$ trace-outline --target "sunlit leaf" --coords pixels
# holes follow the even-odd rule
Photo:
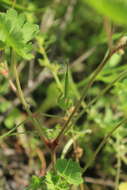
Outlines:
[[[32,47],[32,43],[30,42],[29,41],[33,39],[37,34],[39,31],[38,25],[33,24],[26,22],[25,16],[23,14],[19,14],[18,16],[17,12],[13,9],[11,9],[6,12],[7,13],[0,13],[0,40],[1,48],[7,47],[11,47],[17,54],[25,59],[29,59],[33,58],[33,55],[31,53]]]
[[[70,184],[78,185],[82,183],[83,181],[81,177],[81,169],[78,163],[73,161],[70,158],[69,160],[63,159],[58,159],[56,165],[56,169],[59,175],[61,176]]]

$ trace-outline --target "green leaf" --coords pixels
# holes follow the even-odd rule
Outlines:
[[[37,176],[32,176],[31,181],[29,187],[26,188],[26,190],[38,190],[38,188],[42,187],[42,182],[43,182],[42,178],[40,178]]]
[[[61,177],[62,177],[70,184],[78,185],[82,183],[83,181],[81,175],[81,169],[78,163],[73,161],[70,158],[69,160],[63,159],[58,159],[56,163],[56,166],[55,166],[58,173]]]
[[[59,176],[53,172],[48,172],[46,176],[46,180],[47,190],[69,190],[69,186],[68,183]]]
[[[86,3],[93,7],[100,13],[106,16],[107,16],[113,21],[117,23],[127,25],[127,1],[125,0],[84,0]]]
[[[48,172],[46,176],[46,184],[48,189],[53,190],[56,188],[56,185],[58,178],[57,176],[54,177],[51,172]]]
[[[73,82],[71,78],[71,72],[70,74],[68,63],[66,69],[66,70],[64,78],[64,92],[60,94],[60,96],[58,98],[58,103],[59,107],[65,111],[66,110],[73,106],[73,99],[74,95]]]
[[[61,127],[58,123],[57,125],[52,128],[53,129],[45,128],[44,129],[45,133],[48,139],[55,139],[61,130]]]
[[[14,126],[16,121],[17,121],[20,116],[20,113],[18,109],[16,107],[15,109],[11,111],[12,112],[8,115],[9,116],[5,118],[4,121],[5,126],[10,129]]]
[[[33,24],[26,22],[25,16],[23,14],[19,14],[18,16],[17,12],[13,9],[9,9],[6,13],[0,13],[0,45],[1,43],[3,48],[5,47],[3,46],[12,48],[17,54],[25,59],[29,59],[33,58],[33,55],[30,53],[32,49],[32,44],[30,41],[36,36],[39,31],[39,29],[38,25]]]

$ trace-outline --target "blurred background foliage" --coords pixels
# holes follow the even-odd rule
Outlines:
[[[94,71],[105,55],[108,49],[116,45],[118,41],[122,36],[126,36],[127,25],[126,22],[127,18],[125,11],[127,12],[126,1],[121,5],[119,0],[115,1],[111,0],[110,1],[74,0],[17,0],[13,1],[5,0],[0,0],[0,12],[6,11],[9,7],[14,7],[19,13],[23,12],[26,16],[28,21],[32,23],[37,23],[40,27],[40,32],[34,42],[34,47],[33,51],[34,59],[29,61],[18,59],[18,70],[20,74],[20,79],[25,96],[33,111],[41,122],[46,136],[52,139],[57,135],[61,128],[64,121],[79,98],[81,93],[93,71]],[[68,141],[76,136],[76,141],[70,148],[66,157],[75,157],[75,150],[79,149],[83,153],[79,156],[82,168],[92,156],[96,148],[103,138],[122,118],[127,117],[127,73],[122,74],[120,79],[113,83],[103,96],[98,97],[97,101],[92,104],[89,103],[102,92],[104,88],[111,84],[115,79],[119,77],[120,73],[127,70],[126,60],[127,62],[126,50],[122,51],[113,55],[103,70],[97,77],[93,87],[89,89],[88,95],[79,112],[80,113],[87,104],[90,104],[86,112],[80,117],[76,123],[66,135],[64,141],[59,148],[58,153],[58,157],[62,152],[63,148]],[[0,77],[0,132],[1,136],[0,163],[0,188],[5,190],[10,188],[22,190],[27,183],[32,173],[37,173],[42,163],[42,154],[45,154],[47,165],[50,161],[49,154],[38,137],[34,128],[18,99],[13,91],[7,78],[1,74]],[[113,189],[118,179],[119,183],[127,181],[127,123],[113,134],[113,136],[99,154],[96,160],[93,164],[87,171],[85,175],[88,190],[107,190]],[[6,52],[3,59],[1,54],[0,72],[2,72],[9,60],[8,52]],[[120,186],[120,190],[127,190],[125,184]],[[6,133],[10,130],[13,130],[10,136]],[[3,138],[3,134],[7,134],[7,138]],[[22,122],[19,128],[16,126]],[[111,7],[107,6],[107,1]],[[67,64],[69,68],[67,72]]]

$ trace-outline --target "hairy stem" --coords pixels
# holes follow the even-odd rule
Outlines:
[[[102,141],[101,141],[100,145],[99,145],[91,158],[87,163],[83,170],[84,174],[86,171],[90,166],[96,158],[96,157],[102,148],[106,143],[107,141],[112,135],[119,127],[127,122],[127,119],[123,119],[120,123],[115,126],[107,135],[107,137],[106,135]]]
[[[118,149],[117,156],[117,168],[116,175],[115,186],[115,190],[118,190],[119,184],[120,174],[121,166],[121,162],[120,149],[120,142],[121,140],[118,136],[117,140],[117,144],[116,142],[117,146],[117,151]]]
[[[55,149],[52,151],[51,152],[51,160],[52,158],[51,163],[54,170],[55,168],[56,158],[56,154]]]
[[[44,48],[44,47],[41,46],[39,42],[38,43],[40,50],[40,51],[43,56],[46,63],[45,62],[46,65],[45,66],[49,69],[53,76],[58,87],[61,92],[63,92],[63,88],[57,73],[57,70],[54,70],[52,67],[49,59]]]
[[[34,125],[37,130],[39,135],[45,144],[45,138],[44,140],[42,128],[38,121],[37,122],[36,118],[34,118],[28,104],[27,103],[24,97],[24,95],[22,91],[19,78],[18,73],[16,66],[15,55],[15,53],[12,49],[12,56],[11,63],[13,72],[15,77],[17,89],[17,93],[19,98],[21,102],[24,107],[24,108],[31,119]]]
[[[89,104],[85,106],[85,109],[84,109],[79,113],[75,119],[74,118],[73,125],[74,125],[77,120],[86,112],[87,112],[87,109],[92,105],[104,95],[116,82],[124,78],[127,74],[127,70],[126,70],[122,72],[114,79],[114,80],[101,91]]]
[[[117,52],[117,51],[125,46],[125,43],[124,45],[120,45],[120,46],[114,49],[110,52],[108,52],[104,58],[101,63],[97,68],[90,79],[88,83],[84,89],[82,93],[81,97],[77,103],[76,103],[75,107],[70,115],[68,119],[63,126],[62,130],[60,132],[56,138],[59,141],[62,137],[66,129],[68,130],[70,127],[70,122],[75,114],[78,110],[83,100],[86,98],[88,91],[91,87],[95,80],[97,76],[102,70],[103,68],[111,57],[112,57],[113,54]]]

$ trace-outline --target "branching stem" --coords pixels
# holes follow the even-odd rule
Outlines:
[[[31,110],[30,110],[29,106],[26,101],[24,97],[24,95],[22,91],[19,78],[18,73],[16,66],[15,56],[15,52],[12,50],[11,62],[12,68],[15,78],[16,82],[17,92],[19,98],[21,102],[24,107],[24,108],[28,114],[31,119],[37,130],[39,135],[43,141],[46,146],[45,140],[43,136],[43,133],[42,128],[40,124],[37,119],[33,117],[32,114]]]
[[[83,170],[84,174],[86,171],[93,162],[98,154],[102,148],[106,143],[107,141],[112,135],[119,127],[127,122],[127,118],[125,119],[124,119],[111,130],[107,135],[107,137],[106,135],[102,141],[101,141],[100,145],[99,145],[91,158],[87,163]]]
[[[68,119],[65,123],[62,129],[56,138],[58,142],[59,141],[60,141],[63,136],[64,133],[67,128],[67,130],[69,129],[71,125],[70,124],[69,126],[70,122],[75,114],[78,110],[83,100],[86,98],[88,91],[91,87],[95,80],[97,76],[102,70],[108,61],[112,56],[114,54],[120,49],[125,47],[126,44],[122,45],[124,44],[120,45],[121,46],[117,47],[110,52],[108,52],[104,58],[101,63],[97,68],[90,79],[88,83],[84,89],[82,93],[81,97],[77,103],[76,104],[74,109],[70,115]]]

